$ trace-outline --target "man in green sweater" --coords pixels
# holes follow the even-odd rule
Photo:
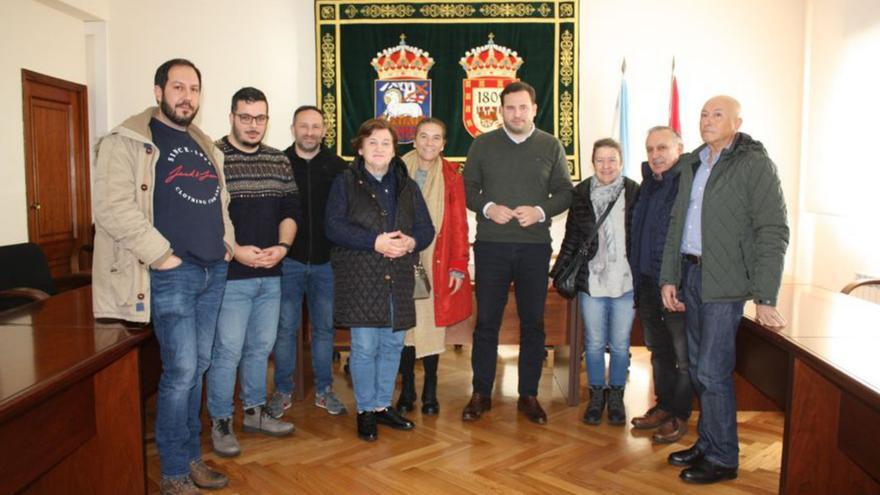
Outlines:
[[[670,311],[685,311],[691,380],[700,398],[701,412],[698,424],[698,442],[691,448],[669,454],[668,463],[688,467],[679,474],[684,481],[707,484],[737,477],[738,445],[733,374],[735,363],[735,343],[745,301],[752,300],[756,303],[757,322],[770,327],[784,327],[785,321],[775,308],[789,236],[784,198],[776,168],[761,143],[738,131],[741,123],[739,102],[728,96],[717,96],[707,101],[701,112],[700,131],[705,144],[693,152],[680,158],[681,174],[678,194],[671,215],[659,282],[664,306]]]
[[[463,421],[474,421],[491,408],[491,395],[496,372],[498,337],[510,284],[514,282],[517,308],[520,321],[519,392],[518,408],[530,420],[539,424],[546,424],[546,415],[536,398],[544,354],[544,313],[549,262],[552,249],[549,229],[551,217],[564,211],[570,206],[572,186],[563,147],[555,137],[535,127],[534,120],[537,110],[535,91],[530,85],[518,81],[510,84],[502,91],[500,111],[503,127],[477,137],[469,150],[464,175],[467,207],[477,214],[477,232],[474,247],[476,278],[477,320],[473,337],[472,363],[473,375],[473,394],[462,414]]]

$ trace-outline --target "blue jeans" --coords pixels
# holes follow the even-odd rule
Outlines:
[[[630,337],[634,315],[633,291],[630,291],[618,297],[593,297],[583,292],[579,292],[578,296],[585,329],[585,356],[589,386],[606,386],[605,373],[605,361],[604,357],[606,346],[610,347],[610,370],[607,385],[621,387],[625,386],[630,362],[629,351]]]
[[[227,281],[218,322],[211,365],[207,374],[208,394],[207,400],[210,416],[215,419],[232,417],[234,409],[233,404],[237,368],[240,376],[241,401],[245,409],[266,404],[266,381],[268,358],[275,342],[280,302],[280,276]]]
[[[737,467],[739,453],[736,418],[736,404],[733,374],[736,357],[736,335],[743,313],[744,302],[714,303],[704,303],[701,298],[701,266],[685,262],[683,272],[684,278],[683,301],[687,307],[685,317],[688,340],[688,347],[691,381],[699,396],[701,409],[698,422],[698,439],[696,447],[704,453],[707,460],[715,464],[731,468]]]
[[[311,354],[316,391],[325,392],[332,388],[332,364],[334,339],[333,310],[333,275],[330,263],[318,264],[304,264],[285,257],[282,267],[281,291],[282,295],[280,317],[274,352],[275,371],[274,380],[276,392],[293,393],[293,375],[296,363],[296,343],[302,320],[302,302],[304,294],[307,299],[311,329]]]
[[[159,343],[162,368],[158,391],[155,433],[163,477],[180,477],[189,474],[189,462],[201,459],[200,440],[201,423],[199,419],[202,394],[202,379],[211,362],[211,355],[219,309],[225,286],[227,264],[224,260],[206,267],[184,261],[180,266],[169,270],[150,270],[152,323],[154,332]]]
[[[390,407],[406,331],[395,331],[391,328],[353,327],[351,331],[351,341],[350,368],[357,410],[359,412],[379,410]]]

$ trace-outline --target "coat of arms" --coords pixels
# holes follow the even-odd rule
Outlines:
[[[417,124],[422,118],[431,116],[431,81],[427,78],[430,68],[434,65],[434,61],[426,51],[405,44],[405,36],[401,35],[401,41],[397,46],[384,49],[370,62],[377,72],[379,79],[374,81],[374,115],[378,118],[383,118],[389,121],[397,134],[399,143],[410,143],[414,141]]]
[[[494,35],[490,33],[488,44],[467,51],[458,63],[466,70],[467,77],[463,82],[463,123],[470,135],[474,137],[502,126],[502,122],[498,112],[501,103],[500,95],[505,86],[517,80],[515,74],[524,61],[516,52],[508,48],[494,43]]]

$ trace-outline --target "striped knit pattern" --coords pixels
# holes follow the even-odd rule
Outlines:
[[[258,151],[252,154],[244,153],[234,147],[224,137],[215,143],[225,156],[224,167],[227,188],[232,199],[280,197],[297,193],[297,188],[289,160],[283,152],[272,147],[261,144]]]

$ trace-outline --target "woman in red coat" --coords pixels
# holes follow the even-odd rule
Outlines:
[[[402,157],[410,174],[419,186],[426,202],[431,219],[437,233],[433,243],[421,252],[421,263],[426,269],[431,285],[430,298],[416,300],[416,326],[408,331],[401,359],[402,390],[396,406],[399,412],[412,411],[416,398],[414,378],[415,358],[422,358],[425,375],[422,397],[422,414],[436,415],[440,410],[436,395],[439,354],[445,350],[446,327],[468,318],[472,312],[472,291],[468,272],[469,244],[463,181],[457,165],[440,156],[445,144],[446,125],[438,119],[428,118],[421,121],[416,130],[415,149]]]

